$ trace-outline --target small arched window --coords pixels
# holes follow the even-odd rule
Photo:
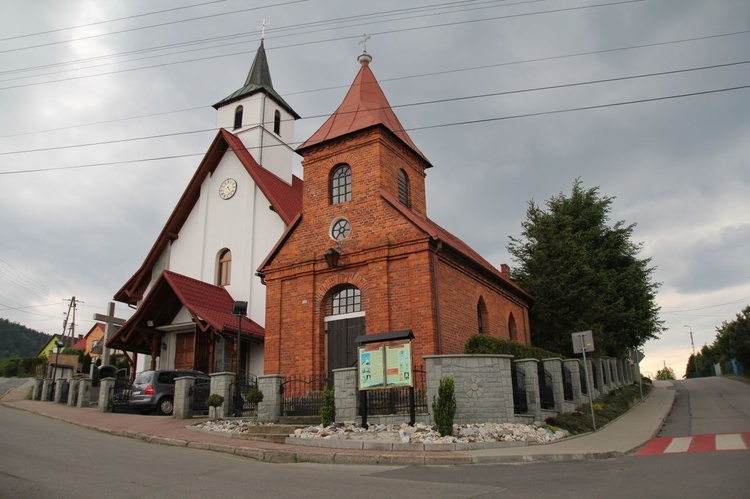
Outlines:
[[[230,284],[231,270],[231,262],[232,258],[230,249],[224,249],[219,252],[217,264],[217,269],[216,284],[220,286],[225,286]]]
[[[237,106],[235,110],[234,121],[234,129],[237,129],[242,127],[243,114],[243,106],[239,105],[240,106]]]
[[[518,341],[518,335],[516,323],[515,319],[512,313],[511,313],[509,317],[508,323],[509,339],[512,341]]]
[[[281,115],[279,110],[276,110],[274,116],[274,123],[273,130],[276,135],[280,135],[281,127]]]
[[[341,164],[334,168],[331,175],[330,182],[330,198],[331,204],[337,204],[352,200],[351,199],[351,170],[348,164]]]
[[[352,313],[361,311],[361,292],[356,286],[347,286],[334,293],[332,299],[332,311],[331,315],[338,315]]]
[[[483,299],[484,298],[480,298],[477,305],[477,314],[478,330],[478,334],[483,334],[487,332],[488,323],[487,322],[487,308]]]
[[[410,202],[409,183],[408,177],[406,173],[403,169],[398,169],[398,194],[399,200],[403,205],[409,206]]]

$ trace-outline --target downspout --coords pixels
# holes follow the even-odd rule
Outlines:
[[[442,249],[442,241],[437,240],[437,245],[432,254],[432,263],[431,270],[433,286],[434,301],[434,305],[433,309],[434,313],[434,320],[435,328],[434,339],[436,346],[436,355],[442,355],[442,349],[441,328],[440,313],[439,285],[437,272],[438,258],[437,253]]]

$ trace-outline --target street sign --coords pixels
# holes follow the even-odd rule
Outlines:
[[[572,337],[573,347],[574,353],[591,352],[595,351],[594,344],[593,334],[591,330],[587,331],[572,333]]]
[[[645,355],[642,351],[638,350],[635,350],[631,352],[631,360],[634,364],[638,364],[642,361],[645,356]]]

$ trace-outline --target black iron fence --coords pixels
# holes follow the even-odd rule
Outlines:
[[[237,386],[234,382],[230,384],[230,392],[231,396],[230,411],[231,415],[245,417],[253,417],[257,416],[257,404],[248,402],[246,396],[253,390],[258,389],[258,380],[256,376],[251,374],[242,377],[239,384],[239,394],[237,391]]]
[[[598,389],[600,388],[599,383],[597,370],[596,366],[593,362],[591,365],[591,370],[593,382],[593,388]]]
[[[526,387],[525,374],[514,365],[511,367],[512,387],[513,391],[514,413],[517,414],[524,414],[528,413],[528,407]]]
[[[410,394],[413,388],[414,396],[414,409],[415,413],[423,414],[428,412],[426,370],[422,365],[412,370],[413,387],[405,387],[383,389],[369,390],[367,396],[367,415],[410,414],[411,409]]]
[[[552,376],[547,371],[542,363],[537,364],[538,376],[539,392],[541,409],[554,409],[555,405]]]
[[[565,401],[574,401],[573,382],[572,378],[572,374],[569,368],[565,365],[563,365],[562,373],[563,383],[563,393]]]
[[[320,414],[320,410],[322,406],[324,389],[333,387],[332,381],[322,376],[309,378],[300,377],[294,378],[288,378],[280,387],[280,393],[282,397],[281,410],[281,416],[316,416]]]
[[[194,385],[189,390],[190,404],[192,408],[192,414],[195,416],[201,416],[206,415],[210,412],[206,402],[210,394],[211,385],[210,384],[210,379],[196,379]]]
[[[58,402],[60,403],[67,404],[68,397],[70,388],[70,382],[65,379],[61,379],[57,380],[58,385],[59,383],[59,388],[61,392],[61,397]]]
[[[588,395],[588,385],[586,381],[586,372],[583,366],[579,366],[580,383],[581,389],[581,393],[584,395]]]
[[[131,409],[131,401],[132,389],[130,381],[126,374],[122,376],[119,371],[115,380],[114,386],[110,389],[109,408],[110,412],[115,412],[118,410],[127,410]]]

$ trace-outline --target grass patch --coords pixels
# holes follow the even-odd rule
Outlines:
[[[597,428],[600,428],[628,411],[640,398],[640,387],[634,384],[621,387],[594,400],[594,411],[596,418]],[[545,419],[546,424],[567,430],[572,434],[579,434],[593,431],[590,405],[586,404],[576,408],[574,412],[561,414]],[[651,382],[643,381],[643,392],[645,397],[653,388]]]

